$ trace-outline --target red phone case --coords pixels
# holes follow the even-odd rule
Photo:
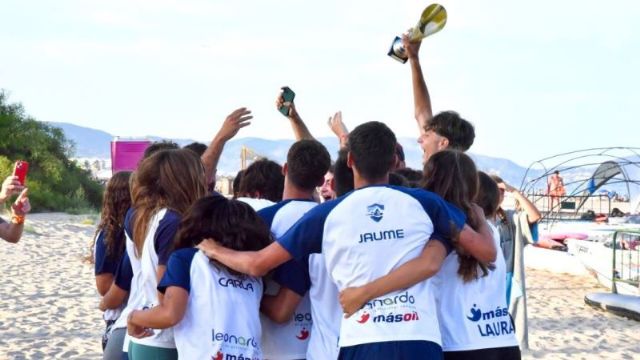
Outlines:
[[[19,160],[15,162],[14,171],[14,176],[17,176],[21,185],[25,185],[26,178],[28,171],[29,167],[29,163],[25,161]]]

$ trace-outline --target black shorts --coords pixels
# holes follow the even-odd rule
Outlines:
[[[436,360],[443,360],[441,346],[433,342],[427,341],[390,341],[388,342],[370,343],[340,348],[338,360],[409,360],[413,359]]]
[[[511,347],[493,348],[475,350],[461,351],[444,352],[444,360],[449,360],[521,360],[521,353],[518,346]]]

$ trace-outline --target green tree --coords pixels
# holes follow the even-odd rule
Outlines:
[[[29,195],[34,211],[69,211],[74,212],[91,209],[96,209],[100,206],[103,188],[99,183],[92,179],[89,171],[80,168],[73,162],[69,158],[73,150],[73,144],[65,138],[62,130],[37,121],[26,114],[23,107],[19,104],[12,104],[8,102],[7,95],[4,91],[0,91],[0,178],[4,179],[13,172],[13,163],[17,160],[27,160],[30,164],[27,185],[30,190]]]

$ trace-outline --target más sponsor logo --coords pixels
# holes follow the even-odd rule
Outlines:
[[[413,295],[409,294],[407,290],[403,293],[390,297],[385,297],[377,298],[365,304],[364,307],[369,309],[373,309],[377,307],[381,307],[407,304],[411,305],[415,303],[415,299]]]
[[[233,354],[224,354],[223,352],[219,351],[215,355],[211,357],[211,360],[260,360],[260,358],[258,357],[246,356],[242,354],[235,355]]]
[[[212,329],[212,342],[220,342],[232,345],[237,346],[248,348],[259,349],[259,342],[255,338],[251,337],[239,336],[234,334],[230,334],[225,332],[216,332],[215,329]]]
[[[505,335],[514,333],[514,328],[507,309],[498,307],[494,310],[491,310],[484,312],[474,304],[470,310],[471,316],[466,316],[466,318],[472,322],[476,323],[479,334],[483,337],[489,337]]]
[[[404,233],[404,229],[395,229],[393,230],[388,230],[372,232],[363,233],[359,235],[360,239],[358,243],[363,243],[379,241],[383,240],[387,240],[402,239],[405,237]]]
[[[420,319],[418,313],[414,311],[410,312],[393,314],[393,312],[377,315],[373,317],[366,311],[355,321],[361,324],[366,324],[371,318],[373,323],[393,323],[404,322],[417,321]]]
[[[415,311],[410,312],[394,314],[393,312],[387,314],[383,314],[379,315],[373,317],[373,323],[379,323],[383,322],[388,323],[407,322],[414,321],[418,321],[419,319],[418,313]]]
[[[374,204],[367,206],[367,214],[370,218],[376,222],[378,222],[383,218],[384,214],[384,205],[383,205],[375,203]]]
[[[245,281],[240,279],[221,277],[218,281],[219,285],[223,286],[224,287],[230,287],[237,288],[249,291],[254,292],[253,282],[249,281]]]

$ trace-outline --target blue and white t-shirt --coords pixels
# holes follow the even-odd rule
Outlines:
[[[136,248],[131,236],[133,232],[131,226],[134,211],[130,209],[125,219],[125,233],[127,237],[127,253],[133,274],[127,307],[125,311],[137,310],[151,308],[159,304],[157,293],[157,272],[158,266],[166,266],[173,246],[173,242],[181,217],[177,212],[167,209],[161,209],[151,217],[141,253],[137,254]],[[149,346],[165,348],[175,348],[173,336],[173,329],[155,329],[152,336],[140,339],[134,338],[127,335],[124,342],[123,350],[128,351],[129,341]]]
[[[466,283],[458,274],[459,262],[459,255],[455,252],[450,253],[444,262],[439,272],[433,277],[432,284],[437,295],[438,313],[442,338],[443,351],[465,351],[492,348],[518,346],[505,297],[506,285],[506,265],[500,245],[500,235],[496,227],[492,223],[487,222],[492,232],[497,252],[494,271],[489,271],[488,275]]]
[[[94,272],[96,276],[103,274],[110,274],[115,277],[119,264],[123,256],[107,255],[107,246],[105,236],[105,230],[100,230],[95,238],[94,253]],[[121,313],[124,306],[119,307],[121,308],[113,309],[107,309],[103,314],[103,319],[107,321],[112,321],[117,320]]]
[[[441,241],[449,251],[452,228],[462,229],[465,221],[464,214],[435,194],[423,190],[383,185],[361,188],[335,200],[324,203],[311,210],[278,241],[295,259],[301,259],[312,253],[323,253],[331,278],[339,290],[368,283],[386,274],[410,260],[420,255],[429,239]],[[378,342],[420,340],[441,343],[435,300],[427,280],[404,290],[391,293],[371,301],[352,317],[341,321],[339,345],[344,347]]]
[[[210,359],[214,360],[237,359],[262,359],[260,340],[261,328],[259,320],[259,310],[263,287],[261,279],[242,275],[234,275],[210,261],[203,253],[194,248],[176,250],[171,256],[165,273],[158,286],[158,291],[164,293],[168,287],[178,286],[190,293],[185,314],[181,321],[172,328],[179,359]]]
[[[273,278],[265,280],[265,295],[276,295],[282,285],[298,294],[302,298],[294,312],[293,318],[283,324],[279,324],[272,321],[266,316],[261,314],[263,355],[266,359],[277,360],[302,359],[306,357],[309,340],[312,335],[313,324],[310,301],[308,291],[310,284],[308,269],[293,259],[273,270]],[[270,228],[274,238],[281,236],[301,217],[308,211],[318,204],[311,200],[301,200],[289,199],[263,209],[257,212]]]

